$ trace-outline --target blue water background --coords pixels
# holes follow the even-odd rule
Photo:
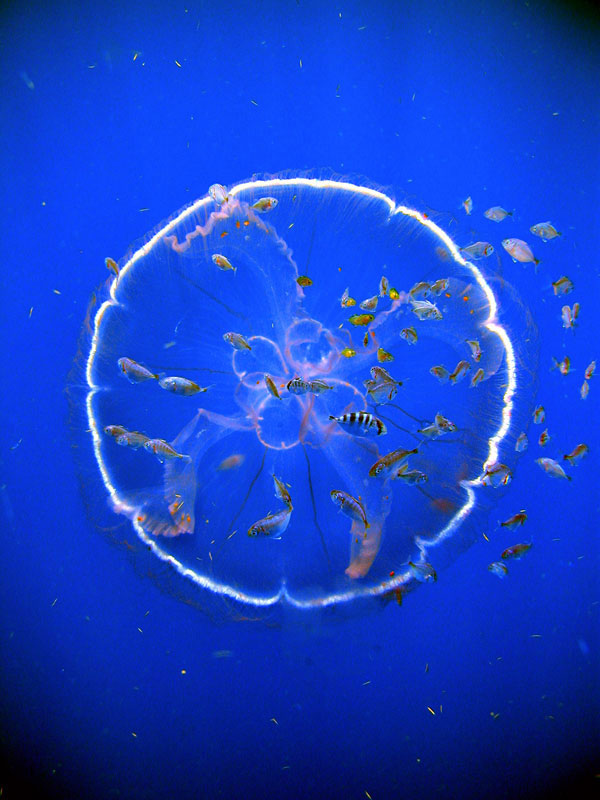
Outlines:
[[[422,798],[545,797],[564,783],[586,792],[598,770],[599,715],[598,376],[592,378],[587,402],[578,397],[584,368],[599,351],[599,24],[591,5],[545,2],[281,2],[11,3],[1,15],[0,184],[2,242],[0,343],[3,366],[0,502],[2,549],[0,699],[3,787],[7,797],[23,797],[27,786],[41,797],[137,798],[240,797]],[[460,216],[462,199],[474,197],[473,228],[498,246],[505,229],[483,220],[482,210],[497,203],[517,212],[509,233],[529,239],[528,226],[550,218],[564,235],[557,243],[533,242],[542,260],[538,273],[501,255],[503,272],[530,305],[540,331],[539,400],[546,406],[554,456],[586,441],[592,450],[569,483],[551,480],[534,465],[535,448],[522,460],[511,489],[491,518],[488,534],[431,585],[372,615],[333,625],[316,617],[306,627],[277,629],[246,623],[215,625],[198,610],[161,591],[97,530],[83,503],[71,452],[66,384],[91,291],[105,278],[104,257],[120,258],[129,244],[216,181],[229,184],[259,172],[325,167],[415,196],[435,209]],[[494,531],[496,522],[525,507],[534,547],[503,582],[488,573],[487,564],[514,539]],[[573,278],[582,313],[576,335],[563,331],[550,283],[563,273]],[[573,360],[571,376],[551,372],[552,356]]]

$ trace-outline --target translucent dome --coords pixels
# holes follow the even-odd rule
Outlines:
[[[249,181],[227,189],[219,186],[163,224],[120,262],[91,318],[86,363],[86,435],[114,510],[130,519],[145,557],[171,574],[170,586],[179,596],[219,612],[266,616],[285,608],[357,608],[374,598],[399,599],[418,582],[434,581],[437,571],[474,540],[476,511],[488,509],[511,479],[517,455],[514,445],[531,402],[531,372],[524,355],[525,311],[503,284],[495,285],[461,255],[453,241],[429,216],[367,186],[333,180],[287,176]],[[512,339],[500,318],[511,320]]]

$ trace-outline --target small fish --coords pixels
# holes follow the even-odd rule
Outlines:
[[[108,425],[103,428],[104,433],[115,438],[124,434],[128,432],[127,429],[122,426],[118,425]]]
[[[146,450],[155,454],[159,461],[162,463],[166,460],[176,459],[191,460],[190,456],[179,453],[166,441],[162,439],[148,439],[143,445]]]
[[[596,362],[594,359],[586,368],[584,373],[584,377],[586,381],[591,379],[593,376],[595,372],[596,368]]]
[[[528,439],[525,433],[523,431],[518,437],[515,444],[515,450],[518,452],[522,452],[526,450],[528,446]]]
[[[346,358],[351,358],[355,356],[356,356],[356,351],[349,347],[345,348],[341,350],[341,355]]]
[[[229,197],[226,189],[222,184],[215,183],[209,187],[209,195],[217,205],[221,205],[228,201]]]
[[[265,213],[275,208],[278,204],[278,199],[271,197],[264,197],[256,201],[251,207],[254,210],[260,213]]]
[[[269,514],[264,518],[256,522],[247,531],[249,537],[264,536],[277,540],[281,538],[282,533],[286,530],[290,522],[292,510],[288,507],[275,514]]]
[[[374,318],[374,314],[357,314],[350,316],[348,321],[355,326],[367,326],[372,322]]]
[[[534,424],[542,424],[545,420],[545,410],[542,405],[538,405],[535,409],[533,413],[533,420]]]
[[[395,380],[385,368],[377,365],[371,366],[370,373],[373,380],[380,381],[385,381],[401,387],[402,383]]]
[[[464,209],[466,214],[469,215],[472,213],[473,206],[473,202],[471,197],[469,195],[462,203],[462,205]]]
[[[158,380],[158,375],[153,373],[141,364],[127,357],[118,358],[118,366],[127,379],[132,383],[138,383],[150,380]]]
[[[117,262],[113,259],[108,256],[105,260],[105,265],[108,270],[113,272],[119,278],[119,268]]]
[[[580,395],[581,399],[586,399],[589,393],[589,384],[586,379],[582,385],[580,389]]]
[[[502,245],[512,258],[514,262],[528,263],[531,262],[537,266],[540,262],[533,254],[528,244],[522,240],[514,238],[508,238],[503,240],[502,241]]]
[[[341,490],[331,490],[330,495],[331,499],[335,505],[339,506],[340,511],[352,519],[362,523],[366,529],[370,527],[366,517],[366,513],[362,503],[351,495]]]
[[[394,356],[382,348],[380,347],[377,351],[377,360],[382,363],[389,362],[394,360]]]
[[[428,481],[428,476],[423,472],[416,470],[408,470],[406,463],[397,471],[394,477],[410,485],[417,485]]]
[[[363,346],[366,347],[369,345],[369,336],[368,332],[365,332],[363,339]]]
[[[422,281],[417,283],[410,289],[409,294],[411,299],[426,298],[429,293],[431,289],[431,285],[428,282]]]
[[[371,467],[368,474],[371,477],[387,477],[393,472],[398,470],[399,466],[403,464],[409,456],[418,453],[418,448],[409,450],[403,449],[397,449],[386,454],[378,459]]]
[[[548,474],[553,477],[571,480],[571,477],[566,474],[560,464],[556,461],[550,458],[543,457],[536,459],[536,463]]]
[[[379,297],[383,297],[389,294],[389,282],[386,276],[382,276],[380,280],[379,289]]]
[[[455,423],[451,422],[450,420],[443,416],[439,412],[435,416],[434,421],[436,425],[439,429],[445,433],[450,432],[454,432],[458,429]]]
[[[296,278],[296,281],[300,287],[307,287],[313,285],[313,281],[310,277],[303,275],[301,275]]]
[[[390,287],[389,291],[389,295],[390,299],[394,300],[398,300],[400,298],[400,294],[398,290],[394,287]]]
[[[471,357],[475,362],[479,362],[481,358],[482,354],[481,348],[479,342],[476,340],[466,340],[466,343],[469,347],[471,351]]]
[[[440,320],[444,317],[435,304],[427,300],[411,300],[412,308],[413,313],[417,316],[419,320]]]
[[[562,361],[558,361],[557,359],[553,357],[554,366],[550,369],[558,369],[561,374],[565,376],[570,373],[571,366],[570,357],[566,356]]]
[[[499,561],[494,561],[488,565],[488,570],[494,574],[498,577],[502,579],[508,574],[508,570],[505,564]]]
[[[404,339],[409,345],[416,344],[418,340],[418,336],[415,328],[411,326],[412,327],[404,328],[400,331],[400,338]]]
[[[250,351],[252,348],[241,334],[233,332],[229,332],[224,334],[223,335],[223,339],[233,346],[234,349],[240,351],[246,350]]]
[[[220,254],[213,254],[212,259],[213,263],[220,269],[223,271],[227,271],[231,270],[235,273],[237,271],[237,267],[234,267],[228,259],[224,255]]]
[[[138,431],[125,431],[124,433],[117,436],[115,440],[118,445],[136,450],[143,446],[148,442],[150,437]]]
[[[473,388],[483,381],[485,374],[484,370],[482,368],[478,368],[474,375],[472,377],[470,384],[470,388]]]
[[[437,438],[443,434],[443,432],[435,423],[431,423],[417,430],[418,433],[430,439],[433,439]]]
[[[502,552],[501,557],[504,560],[509,560],[513,559],[518,560],[527,552],[531,549],[532,543],[519,543],[514,545],[507,548]]]
[[[449,374],[448,378],[453,385],[461,381],[465,376],[468,371],[472,368],[468,361],[464,360],[460,360],[456,366],[453,372]]]
[[[375,295],[360,302],[360,308],[367,311],[372,311],[376,309],[378,302],[379,296]]]
[[[240,453],[236,453],[229,456],[224,459],[220,463],[216,468],[217,471],[227,471],[232,469],[236,469],[242,464],[245,459],[245,455]]]
[[[378,380],[365,380],[364,384],[371,399],[377,404],[384,404],[391,401],[397,393],[398,387],[401,383]]]
[[[349,287],[347,287],[344,292],[340,300],[341,306],[343,308],[351,307],[356,305],[356,300],[349,296]]]
[[[523,510],[519,511],[521,512],[516,513],[509,518],[505,521],[500,523],[501,527],[509,528],[507,529],[512,530],[523,525],[527,520],[527,513]]]
[[[360,436],[379,435],[383,435],[387,433],[387,429],[384,423],[372,414],[362,411],[343,414],[340,418],[329,414],[329,419],[336,422],[343,427],[347,429],[349,433]]]
[[[571,309],[568,305],[564,305],[561,310],[561,316],[564,329],[574,329],[576,321],[579,315],[580,308],[579,303],[575,303]]]
[[[208,387],[201,387],[196,383],[188,379],[181,377],[172,376],[170,377],[164,377],[159,380],[159,386],[165,390],[183,396],[189,396],[208,391]]]
[[[273,379],[269,374],[265,373],[264,378],[265,384],[267,388],[271,395],[277,399],[281,399],[281,397],[278,388],[275,383]]]
[[[510,469],[507,465],[500,463],[495,463],[486,469],[482,481],[482,486],[489,486],[493,488],[497,488],[508,485],[512,479],[512,473]]]
[[[409,560],[408,565],[413,576],[420,582],[436,581],[437,577],[436,573],[432,565],[429,562],[415,563]]]
[[[484,257],[488,257],[495,251],[491,243],[479,241],[460,249],[460,252],[474,259],[478,259]]]
[[[447,290],[449,283],[448,277],[443,279],[438,279],[432,284],[430,288],[433,295],[438,296],[443,292]]]
[[[539,237],[544,241],[547,241],[555,238],[561,236],[561,233],[557,231],[550,221],[548,221],[532,225],[530,228],[531,233]]]
[[[551,284],[553,288],[554,293],[556,296],[565,294],[569,294],[573,290],[574,286],[573,282],[566,276],[562,276]]]
[[[273,478],[275,487],[275,496],[283,502],[288,508],[290,511],[293,508],[291,498],[288,490],[285,484],[278,478],[273,474]]]
[[[442,383],[445,383],[449,378],[449,372],[444,366],[440,365],[436,365],[431,367],[429,371],[435,377]]]
[[[289,392],[296,395],[302,395],[306,393],[310,390],[310,386],[308,382],[301,378],[297,376],[288,382],[286,387]]]
[[[488,219],[497,222],[503,221],[507,216],[513,216],[513,211],[508,211],[503,208],[499,206],[494,206],[484,211],[484,216]]]
[[[334,389],[334,386],[331,385],[320,379],[315,379],[308,382],[308,391],[316,395],[318,395],[324,392],[329,391]]]
[[[571,464],[571,466],[576,466],[581,460],[581,459],[587,455],[589,451],[589,447],[586,444],[582,443],[577,445],[571,453],[563,455],[563,460],[565,460]]]

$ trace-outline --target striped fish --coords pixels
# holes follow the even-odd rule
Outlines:
[[[347,429],[349,433],[360,436],[381,435],[388,433],[385,425],[381,420],[369,413],[363,411],[355,412],[347,413],[340,417],[330,415],[329,419],[335,421],[339,424]]]

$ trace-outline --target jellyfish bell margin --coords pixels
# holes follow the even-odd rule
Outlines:
[[[519,455],[514,446],[531,413],[536,369],[536,333],[526,309],[508,285],[462,257],[452,237],[426,214],[364,184],[319,177],[280,175],[217,188],[157,227],[117,264],[90,309],[70,387],[76,447],[87,498],[97,509],[99,496],[108,498],[107,529],[120,517],[127,523],[114,534],[163,588],[217,617],[279,620],[282,615],[304,618],[315,608],[341,617],[403,596],[419,583],[439,572],[478,537],[487,514],[514,476]],[[332,503],[332,492],[343,492],[344,504]],[[371,467],[382,458],[385,468],[375,474]],[[129,377],[118,367],[129,358]]]

